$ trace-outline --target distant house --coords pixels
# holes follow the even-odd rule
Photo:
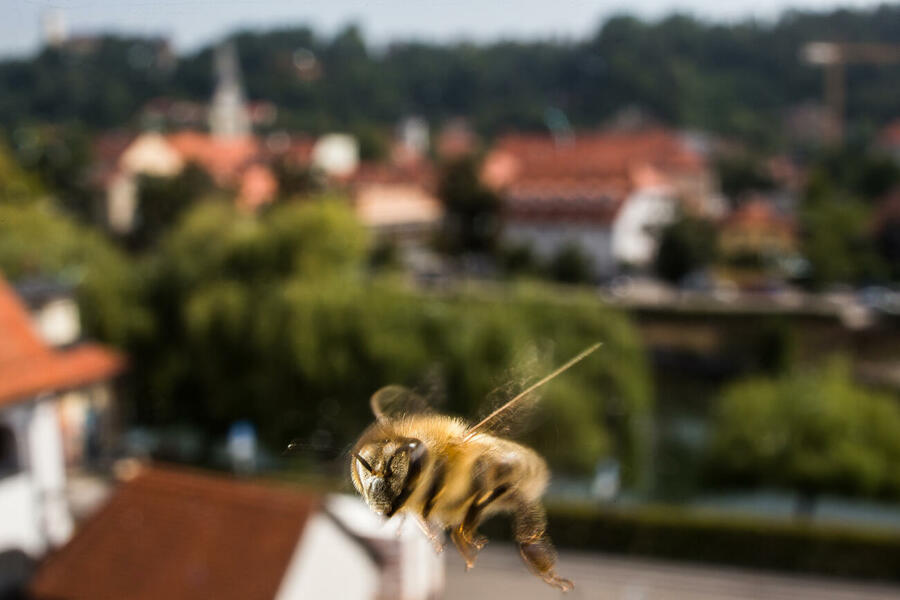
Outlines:
[[[116,145],[112,139],[98,141],[98,146],[104,149],[105,160],[96,170],[96,181],[105,192],[104,209],[107,225],[115,232],[124,234],[133,230],[140,215],[138,182],[141,176],[174,177],[181,173],[187,165],[193,164],[206,172],[217,186],[234,192],[237,204],[250,209],[255,209],[273,200],[278,190],[277,181],[269,165],[277,155],[288,155],[295,147],[288,138],[282,152],[277,154],[268,148],[255,136],[224,138],[196,131],[183,131],[167,135],[151,132],[141,134],[130,139],[123,145]]]
[[[106,506],[88,520],[67,546],[51,555],[41,566],[30,587],[30,595],[37,600],[83,600],[103,598],[153,599],[286,600],[314,598],[424,600],[438,597],[443,587],[443,563],[422,533],[410,522],[398,533],[355,498],[310,496],[279,485],[256,483],[180,469],[140,466],[132,478],[121,484]]]
[[[485,183],[500,193],[503,203],[504,237],[508,243],[531,245],[539,257],[550,258],[568,244],[576,244],[592,258],[597,277],[607,277],[615,273],[618,264],[624,263],[639,267],[647,266],[655,254],[657,230],[670,221],[679,205],[700,213],[712,211],[716,192],[714,179],[702,154],[680,135],[661,129],[577,134],[573,139],[557,140],[549,136],[516,134],[501,137],[486,158],[482,174]]]
[[[377,239],[405,246],[425,245],[440,228],[444,214],[443,205],[434,193],[435,173],[430,163],[420,160],[397,164],[362,164],[349,181],[349,190],[355,213],[361,222],[372,231]]]
[[[123,368],[123,357],[100,346],[78,342],[80,325],[71,323],[72,308],[56,290],[31,288],[35,309],[34,318],[10,286],[0,278],[0,591],[15,584],[14,577],[4,571],[5,557],[16,556],[38,557],[48,550],[65,542],[72,533],[73,520],[67,495],[68,472],[92,467],[103,458],[112,411],[111,381]]]
[[[797,274],[791,272],[792,265],[799,257],[798,250],[799,242],[797,228],[793,219],[779,211],[774,202],[763,197],[756,197],[747,199],[725,219],[720,223],[718,235],[719,250],[729,275],[746,285],[758,284],[760,276],[770,276],[783,277]]]

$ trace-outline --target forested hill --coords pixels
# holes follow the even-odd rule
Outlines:
[[[600,123],[625,106],[638,107],[668,123],[742,135],[749,139],[770,139],[776,134],[784,112],[799,103],[821,99],[822,72],[799,61],[799,50],[809,40],[879,41],[900,43],[900,6],[885,6],[872,10],[843,10],[826,13],[787,13],[774,23],[714,24],[679,15],[648,23],[629,17],[611,18],[588,39],[568,41],[501,42],[490,44],[395,43],[385,48],[368,47],[361,32],[351,27],[328,39],[304,28],[235,35],[249,98],[272,100],[279,108],[279,126],[315,131],[336,128],[354,131],[394,124],[402,115],[420,114],[435,122],[452,116],[467,116],[484,134],[513,127],[542,128],[548,107],[561,108],[576,127]],[[108,37],[85,49],[45,50],[30,59],[0,62],[0,123],[10,134],[16,126],[34,121],[81,122],[97,129],[131,123],[144,102],[158,96],[206,100],[213,86],[210,48],[180,58],[166,69],[154,59],[151,41]],[[900,66],[853,66],[848,73],[848,113],[855,128],[872,128],[900,114]]]

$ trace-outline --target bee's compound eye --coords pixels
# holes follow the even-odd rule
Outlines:
[[[354,452],[354,456],[361,467],[366,471],[371,474],[373,470],[371,466],[358,452]]]

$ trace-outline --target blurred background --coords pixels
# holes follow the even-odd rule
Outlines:
[[[898,598],[900,586],[900,8],[868,2],[635,2],[627,13],[598,2],[376,2],[11,0],[0,14],[0,598],[111,598],[544,598],[558,595],[521,565],[504,518],[484,524],[492,541],[468,574],[452,548],[438,556],[413,523],[382,522],[351,494],[345,451],[372,419],[367,398],[385,384],[404,384],[427,397],[439,411],[474,419],[591,344],[604,348],[551,384],[518,438],[545,455],[554,473],[547,494],[551,535],[561,551],[559,572],[577,583],[571,597],[634,600],[740,598]]]

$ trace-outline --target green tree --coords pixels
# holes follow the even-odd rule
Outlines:
[[[0,205],[14,203],[30,203],[43,194],[43,189],[36,177],[25,172],[5,146],[0,142]]]
[[[843,493],[861,496],[899,496],[900,480],[896,467],[900,458],[900,408],[891,397],[862,388],[853,383],[847,362],[833,361],[822,369],[791,373],[778,378],[751,379],[736,383],[724,391],[715,412],[709,455],[712,472],[718,480],[741,485],[761,484],[792,488],[801,492],[800,513],[811,510],[816,496],[824,492]]]
[[[595,273],[591,258],[579,244],[571,243],[560,248],[550,261],[547,267],[547,273],[553,279],[560,282],[573,284],[590,282],[594,277]]]
[[[884,270],[869,233],[871,209],[861,202],[838,196],[830,196],[805,202],[800,214],[802,232],[801,245],[802,253],[810,265],[809,281],[815,288],[837,283],[859,283],[883,277]]]
[[[722,191],[727,198],[735,198],[745,192],[751,191],[770,190],[775,187],[775,183],[766,168],[764,162],[758,157],[744,154],[722,157],[717,160],[715,165]]]
[[[714,225],[706,220],[682,215],[662,230],[656,256],[654,262],[654,271],[662,278],[673,283],[677,283],[690,273],[712,264],[716,259],[716,237]]]
[[[138,178],[137,186],[138,192],[138,204],[135,230],[130,233],[128,242],[133,246],[140,249],[154,245],[161,235],[175,224],[179,216],[195,203],[214,194],[217,189],[211,178],[203,168],[190,162],[182,171],[173,177],[163,177],[144,175]]]
[[[94,196],[90,187],[89,172],[92,161],[89,136],[82,128],[73,126],[22,126],[15,131],[13,150],[17,159],[29,173],[33,173],[54,197],[58,205],[82,221],[89,222],[95,219],[93,200]]]
[[[494,251],[499,232],[499,223],[498,214],[500,207],[500,201],[496,194],[481,183],[479,175],[479,163],[474,157],[465,157],[453,161],[444,166],[440,179],[438,196],[445,206],[444,230],[442,236],[442,245],[446,251],[455,254],[472,252],[477,253],[490,253]]]
[[[76,286],[83,322],[87,331],[99,339],[123,346],[129,338],[147,327],[149,317],[140,307],[140,292],[134,266],[98,233],[76,223],[45,202],[35,202],[26,206],[0,204],[0,270],[7,279],[16,280],[35,276],[59,278]]]

